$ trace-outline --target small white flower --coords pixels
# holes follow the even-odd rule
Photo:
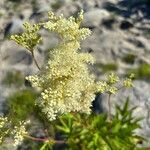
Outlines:
[[[28,121],[24,122],[20,122],[19,125],[20,126],[15,126],[13,131],[12,134],[14,137],[14,146],[20,145],[22,142],[24,138],[23,136],[27,134],[27,132],[25,126],[26,125],[30,123],[29,119]]]

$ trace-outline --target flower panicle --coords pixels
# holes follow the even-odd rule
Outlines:
[[[12,134],[14,137],[14,146],[17,146],[21,144],[24,139],[24,136],[28,134],[28,132],[26,130],[26,125],[30,123],[29,119],[28,121],[20,121],[18,125],[16,126],[14,126],[12,133]]]
[[[20,35],[13,35],[11,36],[11,40],[13,40],[20,45],[24,47],[32,53],[33,53],[33,51],[36,45],[41,42],[42,38],[38,33],[39,29],[40,31],[41,26],[42,25],[38,24],[31,25],[27,22],[23,24],[24,28],[25,28],[25,32]]]
[[[77,18],[71,17],[67,19],[62,16],[57,16],[52,12],[48,13],[49,17],[49,21],[43,24],[43,27],[49,30],[57,33],[62,39],[62,41],[58,47],[54,50],[50,52],[50,57],[47,63],[43,69],[45,71],[41,71],[40,74],[27,77],[27,79],[31,82],[33,86],[38,88],[40,87],[42,91],[41,96],[37,101],[37,105],[39,105],[44,113],[45,113],[50,121],[56,119],[57,115],[70,112],[83,112],[88,113],[90,112],[91,102],[94,100],[96,87],[95,86],[94,77],[89,74],[87,63],[94,63],[94,58],[90,55],[92,54],[82,53],[77,50],[80,49],[80,41],[85,38],[90,34],[90,30],[86,28],[80,28],[80,25],[83,18],[83,12],[82,10]]]
[[[51,31],[58,33],[60,35],[61,39],[63,39],[64,42],[69,41],[75,40],[78,41],[85,39],[89,34],[90,36],[91,31],[89,29],[85,28],[80,28],[81,21],[83,20],[83,11],[81,11],[78,15],[78,17],[77,18],[71,17],[67,19],[62,16],[64,15],[57,16],[53,14],[55,13],[51,12],[48,13],[50,21],[46,22],[44,25],[45,28]]]

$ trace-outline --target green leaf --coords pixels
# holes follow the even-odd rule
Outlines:
[[[112,133],[116,133],[119,132],[120,129],[122,125],[121,122],[118,121],[112,129],[112,131],[111,129]]]
[[[129,97],[127,97],[126,101],[122,110],[122,115],[126,113],[128,111],[129,105]]]
[[[70,133],[70,132],[69,128],[65,127],[64,127],[57,125],[57,127],[56,125],[57,129],[66,133]]]

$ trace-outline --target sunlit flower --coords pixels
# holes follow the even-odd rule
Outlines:
[[[27,133],[25,126],[30,122],[28,121],[23,121],[25,122],[20,122],[19,125],[15,126],[12,132],[12,134],[14,137],[14,146],[16,146],[21,144],[24,138],[24,135],[28,134]]]
[[[43,69],[40,74],[33,76],[26,77],[32,83],[34,87],[40,87],[42,91],[41,96],[36,103],[42,108],[42,110],[47,116],[51,120],[55,119],[58,114],[61,114],[75,111],[80,112],[90,113],[91,102],[94,100],[96,88],[94,81],[94,77],[89,74],[87,63],[93,63],[94,61],[93,57],[87,53],[81,53],[77,50],[80,48],[80,40],[85,38],[86,36],[90,34],[89,30],[85,28],[80,28],[80,24],[83,17],[82,11],[77,19],[71,17],[68,19],[63,18],[63,16],[59,17],[55,16],[53,13],[49,13],[50,21],[45,24],[44,27],[59,34],[63,39],[62,43],[57,48],[50,52],[50,58],[47,63],[47,64]]]

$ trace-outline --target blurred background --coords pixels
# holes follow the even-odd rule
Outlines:
[[[97,79],[103,79],[106,74],[113,71],[121,77],[126,77],[131,73],[135,73],[134,88],[127,90],[121,90],[117,95],[112,97],[112,106],[116,103],[122,105],[128,95],[130,99],[131,106],[138,106],[135,113],[135,116],[141,116],[145,118],[141,122],[142,130],[136,131],[141,135],[150,139],[150,0],[0,0],[0,114],[2,115],[7,113],[10,106],[12,106],[12,101],[18,103],[18,102],[23,103],[28,99],[35,99],[36,95],[31,87],[30,83],[25,80],[25,76],[37,73],[38,71],[29,52],[9,39],[10,35],[15,34],[19,34],[23,32],[23,28],[22,24],[27,21],[34,23],[47,20],[47,11],[53,11],[58,15],[62,13],[67,17],[72,16],[70,15],[76,16],[78,12],[82,9],[84,10],[84,19],[81,27],[87,27],[92,31],[92,35],[82,42],[82,51],[90,53],[95,57],[96,63],[91,68],[92,72],[96,75]],[[43,42],[38,45],[35,56],[41,67],[47,57],[47,54],[49,50],[57,46],[59,41],[57,36],[42,29],[40,33],[43,37]],[[96,99],[93,104],[94,106],[94,110],[98,113],[107,110],[107,95],[97,95]],[[40,123],[37,123],[33,131],[37,135],[41,136],[42,132],[40,129]],[[13,148],[11,144],[0,146],[0,150]],[[36,149],[34,146],[29,148],[25,145],[18,148],[19,149]],[[145,143],[145,145],[150,145],[149,143]]]

